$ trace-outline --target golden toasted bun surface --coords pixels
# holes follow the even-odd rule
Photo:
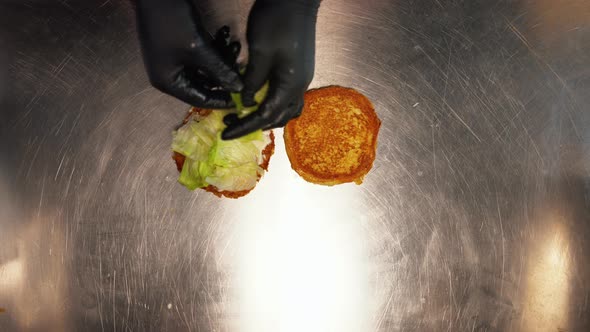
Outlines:
[[[372,104],[365,96],[353,89],[336,86],[331,86],[308,91],[305,95],[304,100],[305,104],[301,115],[287,124],[284,133],[285,146],[292,168],[307,181],[318,184],[332,185],[350,182],[362,183],[363,177],[370,171],[374,160],[378,134],[381,123],[375,112]]]

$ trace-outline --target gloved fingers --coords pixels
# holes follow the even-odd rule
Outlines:
[[[226,91],[218,90],[209,90],[205,88],[198,82],[188,77],[186,73],[182,70],[176,77],[173,82],[155,85],[161,91],[177,98],[195,107],[217,109],[230,108],[234,106],[234,104],[230,96]]]
[[[217,31],[214,38],[216,42],[220,43],[223,42],[224,42],[226,46],[229,42],[230,36],[230,30],[229,26],[225,25],[224,25]]]
[[[239,66],[237,62],[241,49],[241,43],[238,41],[233,41],[225,45],[221,48],[217,47],[225,63],[232,68],[235,72],[239,72]]]
[[[207,46],[203,46],[194,50],[193,54],[190,55],[189,60],[191,66],[199,69],[206,73],[209,78],[219,84],[225,89],[232,92],[240,92],[243,88],[243,84],[238,73],[225,62],[222,57],[213,47]]]
[[[301,114],[303,107],[303,101],[295,103],[291,103],[287,111],[279,115],[275,122],[262,128],[264,130],[266,130],[278,127],[282,127],[286,125],[288,121],[299,116]],[[223,119],[224,124],[227,126],[231,126],[236,123],[240,121],[239,116],[235,113],[231,113],[226,115]]]
[[[303,110],[304,102],[303,96],[309,85],[313,76],[313,63],[310,70],[309,66],[302,66],[294,65],[292,59],[287,57],[280,60],[279,64],[273,71],[270,82],[271,88],[265,102],[261,105],[260,109],[268,109],[276,116],[261,129],[266,130],[285,126],[289,120],[299,116]],[[303,54],[300,58],[304,58]]]
[[[242,101],[245,106],[254,106],[256,103],[254,99],[255,94],[265,83],[268,79],[273,63],[272,57],[256,50],[251,47],[249,51],[249,58],[245,75],[243,79],[244,83],[244,88],[242,92]]]
[[[306,88],[302,86],[294,85],[298,83],[287,77],[287,73],[283,72],[278,72],[272,75],[270,83],[271,84],[267,98],[262,103],[257,111],[265,115],[267,119],[260,128],[264,130],[285,126],[287,122],[301,113],[303,106],[303,96]]]
[[[229,49],[232,55],[232,64],[236,64],[241,50],[241,43],[238,41],[232,41],[228,46]]]
[[[293,119],[297,118],[302,114],[304,106],[304,102],[303,98],[301,99],[300,100],[298,104],[297,102],[297,106],[295,109],[293,113],[293,115],[291,119]]]
[[[219,83],[209,77],[209,74],[198,68],[184,67],[184,73],[187,79],[195,85],[203,89],[208,90],[220,90],[221,87]]]
[[[215,35],[214,42],[215,47],[221,54],[224,60],[229,66],[233,68],[237,68],[237,60],[239,56],[241,49],[241,45],[239,41],[233,40],[231,39],[230,30],[229,26],[224,26],[219,29]]]
[[[223,119],[223,121],[226,126],[230,126],[235,123],[239,121],[239,118],[237,114],[235,113],[229,113],[231,114],[227,114]]]
[[[264,114],[259,111],[256,111],[241,119],[235,120],[235,118],[229,118],[228,126],[222,133],[222,140],[229,140],[238,138],[260,129],[265,126],[266,123],[270,121],[268,114]]]
[[[235,117],[229,118],[227,122],[229,123],[227,127],[222,134],[222,139],[228,140],[238,138],[260,129],[269,129],[279,127],[285,124],[300,111],[303,102],[286,102],[288,97],[291,95],[291,91],[283,89],[271,89],[268,98],[263,102],[258,110],[241,119],[235,120]]]
[[[289,103],[283,111],[281,111],[274,121],[268,124],[261,129],[266,130],[283,127],[291,120],[299,116],[303,109],[303,100],[299,100],[301,101],[296,101]]]

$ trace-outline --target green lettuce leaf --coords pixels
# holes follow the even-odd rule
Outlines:
[[[255,94],[254,99],[257,105],[249,107],[245,107],[242,101],[242,97],[240,93],[232,93],[231,96],[236,106],[237,113],[240,118],[249,114],[257,110],[259,105],[266,97],[268,93],[269,84],[267,81],[264,86]]]
[[[258,173],[264,171],[255,163],[247,163],[233,167],[216,167],[214,172],[210,175],[206,177],[206,182],[216,187],[221,190],[236,191],[248,190],[255,187],[258,179]]]
[[[270,138],[260,130],[237,139],[227,141],[221,140],[221,133],[226,126],[223,122],[223,118],[229,111],[213,110],[209,115],[199,120],[192,119],[173,133],[172,150],[186,157],[184,164],[178,179],[180,183],[190,190],[213,185],[221,190],[233,191],[252,190],[263,171],[259,166],[262,161],[262,150],[270,143]],[[244,108],[242,103],[240,94],[231,94],[237,107],[234,111],[241,117],[257,110],[258,106]],[[265,98],[268,88],[268,83],[255,96],[255,100],[258,104]]]
[[[182,185],[191,190],[194,190],[198,188],[205,187],[208,185],[205,179],[207,176],[213,172],[213,168],[207,162],[199,161],[194,160],[187,158],[184,164],[178,180]]]

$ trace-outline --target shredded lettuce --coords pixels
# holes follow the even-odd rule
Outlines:
[[[200,121],[190,121],[173,133],[173,138],[172,149],[188,158],[195,160],[205,160],[208,154],[210,147],[213,146],[217,138],[217,134],[225,127],[223,123],[223,112],[217,111],[212,113]]]
[[[194,190],[201,187],[205,187],[209,184],[205,180],[206,177],[214,171],[211,165],[206,162],[202,161],[198,161],[187,158],[184,163],[183,167],[178,180],[180,183],[190,190]]]
[[[216,187],[221,190],[234,191],[248,190],[256,186],[258,178],[258,174],[264,171],[256,164],[254,163],[248,163],[234,167],[216,167],[214,173],[206,177],[206,182]]]
[[[269,85],[268,82],[255,94],[254,99],[257,105],[249,107],[245,107],[242,101],[242,97],[240,93],[232,93],[231,96],[236,106],[236,110],[239,117],[245,116],[257,110],[260,103],[265,99],[268,92]]]
[[[213,110],[209,115],[199,120],[192,119],[185,125],[173,132],[172,150],[186,157],[185,161],[178,180],[183,185],[190,190],[202,188],[212,184],[220,190],[233,191],[249,190],[255,186],[259,176],[263,174],[263,170],[259,165],[262,161],[262,150],[270,143],[270,138],[260,130],[237,139],[226,141],[221,139],[221,133],[226,126],[223,122],[223,117],[228,114],[228,110]],[[240,94],[231,94],[237,107],[234,111],[241,117],[256,111],[259,106],[247,107],[243,106]],[[268,88],[268,83],[255,96],[255,101],[259,104],[265,98]]]

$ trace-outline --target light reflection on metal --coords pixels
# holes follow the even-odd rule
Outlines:
[[[246,200],[240,201],[242,205],[238,210],[237,237],[241,239],[238,246],[236,280],[237,298],[240,305],[241,322],[238,331],[248,332],[285,331],[361,331],[369,322],[369,287],[366,246],[360,213],[355,207],[354,185],[328,189],[307,183],[295,176],[289,175],[289,164],[284,152],[276,155],[272,161],[273,172],[267,176],[282,176],[287,180],[282,182],[269,180],[266,187],[263,183],[253,195],[269,195],[273,204],[261,211]],[[315,194],[314,190],[306,190],[310,186],[333,191],[332,195]]]
[[[538,230],[540,234],[539,238],[532,244],[529,260],[529,272],[527,272],[526,287],[524,299],[523,326],[526,331],[554,331],[554,326],[567,329],[569,290],[570,283],[569,268],[569,244],[567,231],[563,220],[550,211],[542,218],[546,218],[540,224],[545,226]]]
[[[10,292],[20,288],[22,284],[23,280],[23,264],[19,259],[15,259],[0,265],[0,295]]]

